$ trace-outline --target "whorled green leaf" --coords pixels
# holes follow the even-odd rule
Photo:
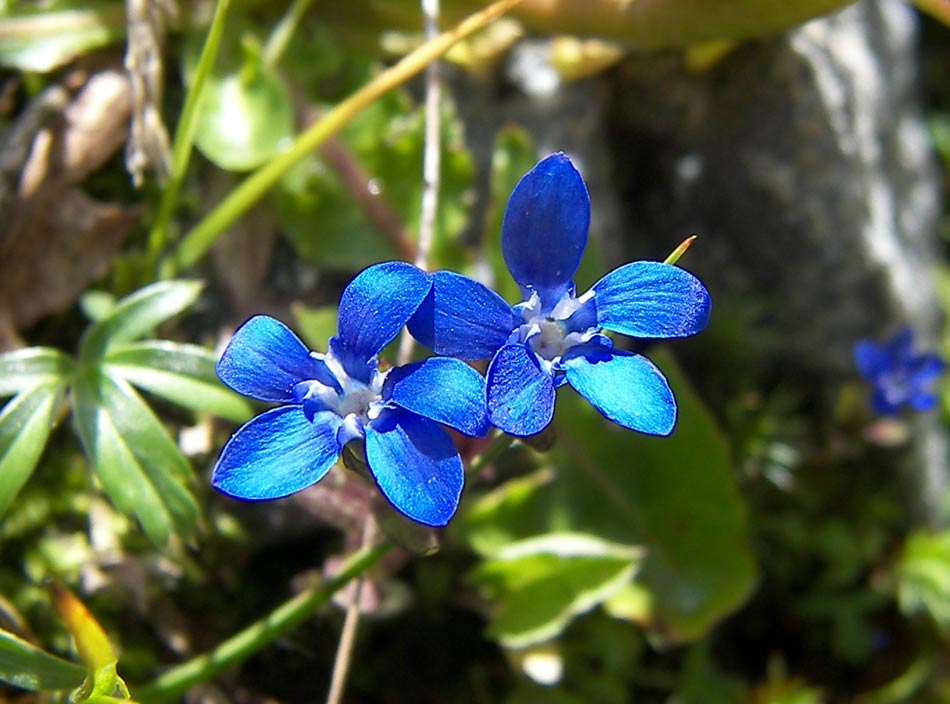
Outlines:
[[[86,52],[110,44],[125,34],[125,13],[122,4],[104,1],[70,2],[61,0],[42,7],[27,7],[0,16],[0,65],[25,71],[48,72],[61,67]]]
[[[89,362],[99,358],[111,347],[140,338],[161,323],[184,310],[196,300],[201,290],[201,282],[182,280],[170,280],[151,284],[119,300],[107,315],[87,329],[80,344],[80,359]]]
[[[138,519],[149,538],[159,546],[166,546],[172,533],[186,539],[192,535],[199,513],[198,505],[187,486],[191,476],[190,467],[159,421],[145,403],[123,379],[111,377],[97,369],[92,369],[78,378],[73,390],[73,415],[81,442],[107,494],[120,511]]]
[[[403,93],[395,90],[380,99],[345,126],[338,141],[325,147],[319,159],[315,157],[292,170],[278,185],[275,202],[283,231],[301,255],[328,268],[355,270],[381,260],[406,257],[405,247],[413,247],[421,213],[422,182],[418,176],[422,171],[424,115]],[[455,238],[467,224],[471,198],[466,197],[474,178],[474,163],[463,142],[460,124],[454,112],[446,107],[443,112],[441,180],[433,259],[441,267],[458,268],[463,258]]]
[[[558,441],[548,457],[555,478],[539,484],[517,500],[501,500],[498,489],[493,497],[494,511],[482,506],[463,526],[472,545],[497,544],[555,530],[580,531],[619,543],[643,545],[647,552],[635,582],[618,590],[604,605],[616,616],[633,619],[647,627],[654,639],[672,643],[696,639],[743,602],[754,585],[756,570],[747,540],[745,508],[734,483],[727,445],[710,416],[670,358],[652,351],[650,356],[667,375],[679,406],[679,421],[673,434],[667,438],[648,437],[621,428],[607,421],[567,386],[558,392],[556,418]],[[525,486],[516,485],[512,490],[525,494]],[[636,403],[636,390],[631,388],[631,403]]]
[[[572,618],[597,606],[634,577],[642,552],[636,547],[611,543],[596,536],[572,533],[550,533],[509,544],[475,570],[472,579],[494,597],[499,607],[493,618],[488,632],[508,648],[518,649],[528,647],[550,639],[560,634]]]
[[[212,74],[207,77],[200,101],[194,139],[195,145],[203,155],[222,169],[239,172],[251,170],[273,157],[295,134],[293,107],[289,93],[280,77],[263,63],[259,50],[245,50],[241,68],[229,74]]]
[[[200,346],[168,341],[146,341],[119,345],[109,350],[102,361],[107,374],[121,377],[133,385],[172,402],[197,411],[206,411],[235,422],[244,422],[254,414],[249,403],[226,387],[218,379],[215,372],[216,357],[208,350]]]
[[[81,684],[86,673],[83,667],[48,653],[42,650],[4,629],[0,629],[0,680],[17,687],[32,691],[51,691],[73,689]]]
[[[65,386],[64,381],[53,377],[22,392],[9,401],[0,413],[0,516],[5,512],[34,469],[46,445]]]
[[[902,612],[908,615],[923,613],[929,615],[943,632],[950,633],[950,531],[932,532],[919,530],[910,534],[906,540],[895,565],[896,588],[898,603]]]
[[[18,393],[42,383],[65,378],[72,373],[75,364],[68,356],[56,349],[41,347],[30,347],[0,354],[0,398]]]

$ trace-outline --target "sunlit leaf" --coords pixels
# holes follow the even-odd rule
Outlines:
[[[46,445],[58,407],[63,397],[64,384],[61,380],[53,378],[19,394],[7,403],[0,414],[0,516],[4,513],[35,467]]]
[[[103,361],[107,373],[120,376],[130,383],[155,395],[197,411],[205,411],[236,422],[247,421],[253,414],[250,404],[222,384],[215,374],[216,356],[201,346],[165,341],[146,341],[117,346],[109,351]]]
[[[82,444],[106,492],[119,510],[138,519],[146,533],[158,546],[165,546],[173,533],[186,538],[190,537],[198,517],[198,506],[186,486],[190,476],[190,467],[153,413],[124,380],[110,377],[95,369],[79,377],[73,391],[74,418]]]
[[[472,578],[495,598],[500,607],[492,620],[489,633],[508,648],[524,648],[550,639],[558,635],[574,616],[588,611],[601,603],[634,575],[642,553],[635,547],[610,543],[595,536],[570,533],[551,533],[509,544],[480,566]]]
[[[33,347],[15,350],[0,354],[0,398],[21,392],[42,383],[58,379],[64,379],[72,372],[74,365],[70,358],[56,349],[41,347]]]
[[[295,321],[295,328],[310,348],[318,350],[325,348],[330,337],[336,334],[338,309],[336,305],[317,307],[298,305],[292,308]]]
[[[950,530],[934,533],[921,530],[910,534],[904,544],[895,566],[895,573],[898,603],[902,612],[909,615],[923,613],[930,616],[943,632],[950,633]]]
[[[5,630],[0,629],[0,680],[17,687],[32,691],[50,691],[78,688],[86,673],[81,666],[50,654],[38,648]]]
[[[0,65],[26,71],[47,72],[57,69],[90,50],[110,44],[123,36],[125,31],[125,13],[122,4],[107,1],[65,2],[61,0],[46,7],[28,7],[0,16]]]
[[[248,171],[271,159],[295,134],[293,108],[289,93],[278,75],[263,63],[259,52],[248,45],[241,68],[229,74],[212,74],[208,76],[203,89],[195,132],[195,144],[204,156],[221,168],[230,171]]]
[[[88,328],[81,341],[80,354],[81,359],[89,361],[102,355],[110,347],[140,338],[161,323],[179,313],[195,301],[201,291],[201,283],[194,281],[174,280],[154,283],[120,300],[104,318]]]

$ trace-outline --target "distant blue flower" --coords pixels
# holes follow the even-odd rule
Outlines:
[[[676,421],[676,404],[665,378],[646,357],[614,348],[601,329],[641,338],[668,338],[692,335],[706,326],[711,306],[707,290],[697,278],[677,266],[649,261],[631,262],[609,273],[584,294],[576,298],[573,278],[585,247],[590,216],[589,197],[583,180],[566,155],[557,152],[541,161],[518,182],[509,200],[502,224],[502,250],[507,265],[525,300],[512,307],[483,284],[446,270],[432,274],[432,290],[408,325],[413,336],[437,353],[469,360],[491,358],[487,374],[487,403],[490,422],[515,436],[528,436],[544,430],[553,417],[556,388],[567,382],[609,420],[627,428],[655,435],[669,435]]]
[[[460,455],[439,422],[470,436],[484,435],[489,428],[484,407],[484,379],[473,369],[457,359],[433,358],[380,372],[376,355],[392,340],[430,291],[429,275],[406,263],[391,262],[370,267],[359,274],[341,294],[337,336],[330,338],[327,354],[312,352],[281,322],[266,316],[254,316],[236,331],[216,367],[222,382],[247,397],[282,404],[254,418],[236,432],[222,450],[212,474],[212,485],[225,494],[245,500],[275,499],[297,492],[319,481],[336,462],[344,445],[352,440],[365,443],[366,463],[384,497],[398,510],[414,521],[433,526],[445,525],[456,511],[464,479]]]
[[[904,405],[918,411],[928,411],[936,405],[937,396],[928,389],[946,368],[946,364],[937,354],[927,353],[915,354],[913,348],[913,332],[905,327],[890,340],[882,344],[864,339],[854,344],[853,355],[859,373],[872,386],[871,405],[874,412],[882,416],[895,415]]]

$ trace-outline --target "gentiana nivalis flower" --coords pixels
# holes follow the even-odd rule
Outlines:
[[[870,402],[874,412],[883,416],[895,415],[902,407],[907,406],[916,411],[928,411],[936,405],[937,396],[929,390],[935,380],[946,370],[946,363],[934,353],[915,353],[912,330],[904,328],[883,345],[867,339],[860,340],[854,345],[853,354],[857,368],[862,377],[871,385],[872,391]]]
[[[464,480],[460,456],[441,423],[469,436],[483,436],[489,428],[484,407],[484,379],[473,369],[457,359],[433,358],[381,371],[376,356],[405,324],[431,289],[429,275],[406,263],[389,262],[365,269],[345,288],[340,301],[337,336],[330,338],[326,354],[311,352],[284,324],[267,316],[254,316],[236,331],[216,367],[223,383],[247,397],[282,404],[257,416],[238,430],[224,447],[212,473],[212,485],[227,495],[246,500],[266,500],[287,496],[319,481],[337,460],[344,445],[351,441],[364,443],[367,466],[383,495],[396,509],[414,521],[433,526],[445,525],[457,508]]]
[[[658,369],[644,356],[617,349],[602,329],[639,338],[672,338],[692,335],[707,326],[711,306],[708,291],[696,277],[677,266],[651,261],[636,261],[613,270],[582,295],[576,297],[573,279],[585,247],[590,217],[589,195],[583,180],[567,156],[558,152],[541,161],[520,179],[509,199],[502,226],[502,250],[507,267],[522,291],[523,301],[513,307],[478,281],[444,270],[432,275],[432,290],[408,325],[415,338],[437,353],[468,360],[491,358],[487,374],[487,404],[490,422],[511,435],[526,436],[541,432],[553,418],[556,388],[567,382],[610,421],[647,434],[668,435],[676,423],[676,404],[668,384]]]

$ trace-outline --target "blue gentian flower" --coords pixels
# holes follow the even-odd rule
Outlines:
[[[928,411],[936,405],[937,396],[928,389],[946,368],[946,363],[934,353],[914,353],[913,332],[908,328],[904,328],[883,345],[866,339],[859,340],[854,346],[853,355],[859,374],[873,387],[870,402],[873,411],[878,415],[887,416],[895,415],[902,407],[907,406],[917,411]]]
[[[339,458],[343,446],[352,441],[363,443],[367,467],[383,495],[396,509],[414,521],[433,526],[444,526],[456,511],[463,483],[463,467],[457,450],[441,423],[470,436],[484,435],[489,428],[484,406],[484,379],[461,360],[433,358],[381,371],[376,356],[396,335],[430,291],[430,276],[410,264],[390,261],[364,270],[345,289],[340,300],[337,336],[330,338],[326,354],[312,352],[281,322],[266,316],[253,317],[237,329],[217,365],[218,377],[233,390],[254,399],[282,404],[250,420],[233,435],[221,452],[212,474],[212,485],[225,494],[245,500],[264,500],[284,497],[318,482]]]
[[[676,266],[647,260],[630,263],[611,271],[584,294],[576,297],[573,279],[585,247],[590,217],[589,195],[583,180],[567,156],[558,152],[541,161],[520,179],[509,199],[502,226],[502,250],[507,267],[520,288],[524,300],[513,307],[481,283],[446,270],[432,274],[432,290],[408,325],[413,336],[436,353],[469,360],[491,358],[487,373],[487,404],[490,421],[504,432],[521,437],[541,432],[553,418],[556,388],[568,383],[610,421],[647,434],[668,435],[676,423],[676,403],[663,375],[646,357],[614,348],[602,329],[639,338],[670,338],[692,335],[707,326],[711,306],[709,294],[698,278]]]

